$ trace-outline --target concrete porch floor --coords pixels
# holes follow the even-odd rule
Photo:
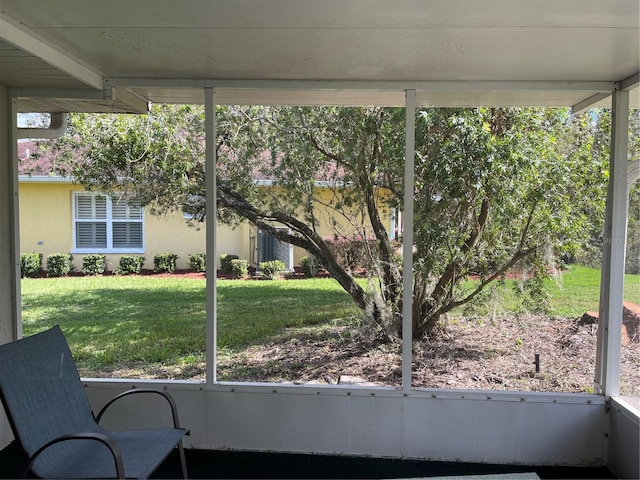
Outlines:
[[[503,465],[380,458],[328,455],[268,453],[187,449],[186,455],[189,477],[193,479],[243,479],[248,478],[265,479],[368,479],[417,478],[516,474],[535,473],[540,479],[617,479],[606,467],[574,467]],[[17,478],[23,459],[22,451],[13,443],[0,452],[0,478]],[[181,472],[177,453],[170,455],[151,477],[158,479],[168,479],[181,478]]]

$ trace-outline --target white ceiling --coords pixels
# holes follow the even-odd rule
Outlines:
[[[480,105],[587,105],[608,95],[620,81],[623,88],[632,88],[631,103],[640,107],[640,95],[637,87],[640,68],[640,0],[55,0],[0,0],[0,83],[14,88],[22,111],[143,111],[147,102],[203,102],[203,87],[215,87],[218,103],[288,104],[403,105],[405,89],[416,89],[418,105],[455,106]]]

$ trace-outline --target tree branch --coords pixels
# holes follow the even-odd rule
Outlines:
[[[454,302],[450,302],[439,309],[432,315],[436,318],[445,313],[459,306],[466,304],[472,300],[489,284],[504,274],[518,262],[536,251],[541,245],[537,245],[535,246],[523,251],[519,251],[502,267],[486,278],[482,280],[476,288],[468,295],[462,299]]]
[[[276,211],[262,211],[250,203],[238,192],[234,190],[225,182],[221,181],[218,185],[218,199],[220,207],[231,209],[271,235],[278,239],[304,249],[318,258],[329,272],[351,296],[358,307],[362,309],[366,308],[365,291],[355,281],[355,279],[340,266],[327,245],[321,237],[305,223],[284,212]],[[276,228],[271,222],[276,222],[289,228],[296,234]]]

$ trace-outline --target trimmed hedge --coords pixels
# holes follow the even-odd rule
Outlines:
[[[69,253],[52,253],[47,258],[47,277],[59,277],[66,276],[73,271],[73,267],[72,262],[73,256]]]
[[[30,278],[39,277],[42,273],[42,268],[43,254],[41,253],[32,252],[28,253],[20,253],[21,274],[21,278],[29,277]]]
[[[154,273],[173,273],[176,268],[176,262],[178,255],[171,253],[160,253],[155,255],[153,259],[154,265]]]
[[[133,256],[125,255],[120,258],[119,262],[119,266],[115,273],[119,275],[138,274],[141,272],[144,262],[147,259],[143,256]]]
[[[259,269],[262,273],[267,279],[275,279],[280,277],[285,268],[284,262],[277,260],[271,260],[273,261],[259,262]]]
[[[221,272],[228,275],[233,274],[233,268],[232,261],[239,259],[239,255],[227,254],[223,254],[219,256],[220,266]]]
[[[246,278],[248,275],[248,264],[247,260],[241,259],[232,259],[231,262],[232,270],[232,274],[234,278]]]
[[[104,273],[106,269],[107,265],[106,256],[101,254],[91,254],[83,256],[83,266],[82,270],[85,275],[100,275]]]
[[[188,263],[187,267],[190,271],[194,272],[198,272],[198,273],[206,271],[206,254],[202,253],[196,254],[189,254],[188,259]]]

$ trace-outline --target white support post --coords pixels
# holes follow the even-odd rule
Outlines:
[[[211,385],[217,382],[216,356],[217,348],[217,290],[216,286],[217,266],[216,227],[217,223],[216,148],[216,114],[215,93],[213,88],[205,88],[205,135],[206,151],[205,155],[206,187],[206,314],[206,382]]]
[[[612,97],[610,170],[606,209],[600,297],[598,341],[596,364],[596,383],[607,397],[619,395],[619,386],[622,318],[627,219],[628,211],[627,181],[629,109],[629,91],[615,90]]]
[[[8,343],[22,337],[19,244],[18,165],[17,160],[17,111],[15,99],[11,97],[10,90],[0,84],[0,344]],[[5,447],[13,438],[8,420],[0,406],[0,449]]]
[[[12,97],[10,90],[0,85],[0,344],[15,340],[22,337],[19,244],[19,195],[17,149],[17,115],[16,100]]]
[[[415,130],[416,90],[406,90],[405,145],[404,191],[403,242],[403,296],[402,351],[402,387],[404,392],[410,392],[412,385],[412,346],[413,286],[413,248],[414,196]]]

